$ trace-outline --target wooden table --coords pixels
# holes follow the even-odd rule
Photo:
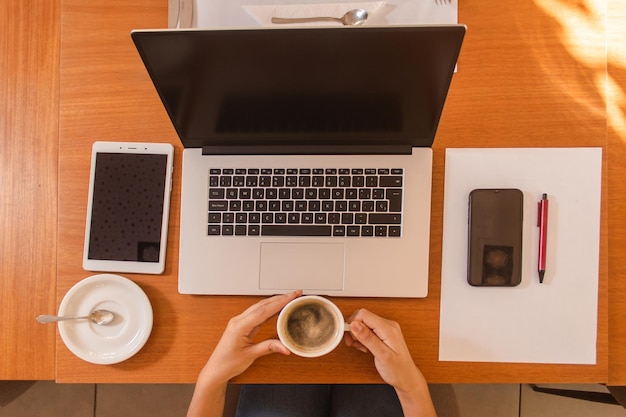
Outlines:
[[[0,323],[0,380],[19,379],[54,379],[55,359],[55,332],[53,327],[41,326],[33,320],[37,314],[56,311],[56,235],[58,143],[59,77],[60,2],[56,0],[28,3],[18,0],[1,0],[0,5],[0,119],[0,302],[3,319]]]
[[[604,12],[577,6],[570,14],[566,1],[542,8],[543,1],[498,2],[460,0],[458,21],[468,25],[468,32],[435,143],[432,209],[429,296],[422,300],[335,299],[345,315],[362,306],[401,322],[414,358],[430,382],[601,382],[626,383],[626,347],[622,348],[626,284],[622,282],[626,261],[620,249],[626,238],[626,225],[620,212],[626,198],[620,179],[626,173],[623,118],[607,117],[606,103],[619,98],[620,86],[611,90],[607,99],[603,85],[608,75],[624,84],[626,68],[615,39],[611,38],[608,72],[600,53],[605,46]],[[2,271],[2,303],[15,312],[10,336],[3,336],[4,361],[0,376],[9,379],[56,377],[60,382],[192,382],[222,333],[227,320],[255,301],[255,297],[180,296],[177,291],[181,146],[128,35],[131,29],[166,27],[167,3],[162,0],[116,0],[88,4],[78,0],[61,0],[60,93],[54,75],[37,74],[47,87],[53,113],[55,92],[59,94],[58,228],[54,234],[55,205],[51,203],[42,220],[51,234],[50,245],[23,233],[16,223],[1,216],[4,228],[11,230],[10,239],[3,241],[3,249],[25,243],[34,255],[46,254],[44,265],[54,265],[53,247],[57,247],[56,300],[40,287],[54,288],[54,273],[17,266]],[[444,158],[446,147],[509,147],[598,146],[605,148],[601,232],[597,364],[593,366],[438,362],[438,346]],[[54,310],[69,287],[90,274],[80,267],[86,208],[90,146],[96,140],[172,142],[177,148],[166,270],[164,276],[127,275],[144,289],[153,304],[155,315],[153,334],[144,348],[131,360],[112,366],[91,365],[73,356],[56,335],[56,366],[51,365],[50,328],[42,329],[30,323],[38,312]],[[326,357],[315,360],[271,356],[260,360],[236,381],[240,382],[379,382],[370,357],[341,347]],[[54,157],[48,153],[38,156],[46,165],[30,167],[27,184],[41,192],[36,186],[43,180],[48,191],[55,189]],[[34,336],[40,339],[42,362],[27,373],[14,363],[26,363],[31,356],[8,348]],[[22,199],[8,215],[38,218],[30,199]],[[45,140],[39,137],[36,143],[22,145],[16,132],[7,133],[16,149],[36,150]],[[56,118],[25,108],[24,113],[48,116],[46,133],[53,134]],[[31,295],[36,290],[35,306],[11,300],[10,291],[20,299]],[[9,159],[8,172],[20,172],[21,160]],[[60,17],[53,12],[47,16],[36,14],[37,22],[54,21]],[[609,9],[624,13],[618,0],[608,0]],[[36,69],[46,68],[55,61],[49,57],[43,64],[28,62]],[[258,337],[270,337],[274,333],[270,322]],[[6,277],[28,275],[21,286]],[[20,190],[22,183],[12,177],[11,190]],[[614,13],[610,13],[613,31],[620,30]],[[25,34],[24,43],[44,48]],[[21,252],[13,248],[10,259],[21,259]],[[18,80],[20,66],[10,67]],[[568,21],[576,12],[584,20]],[[26,133],[28,124],[24,120],[20,125]],[[37,343],[30,342],[30,350],[36,350]],[[615,106],[624,113],[623,102]],[[55,152],[53,136],[49,150]],[[9,12],[21,17],[27,12]],[[53,25],[50,32],[59,36]]]
[[[626,37],[626,5],[619,0],[609,0],[608,5],[607,35],[608,55],[607,71],[609,80],[607,91],[608,126],[607,133],[608,177],[608,196],[609,216],[608,220],[610,231],[608,235],[609,307],[609,365],[608,384],[613,385],[626,385],[626,254],[624,250],[626,246],[626,189],[623,182],[626,177],[626,96]]]

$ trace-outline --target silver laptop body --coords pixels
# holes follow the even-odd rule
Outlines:
[[[301,288],[307,293],[341,296],[387,297],[426,297],[428,290],[428,276],[432,166],[432,145],[465,32],[464,25],[443,26],[280,29],[132,31],[132,37],[184,146],[180,227],[179,292],[186,294],[273,294]]]

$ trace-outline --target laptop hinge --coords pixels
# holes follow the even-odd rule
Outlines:
[[[280,145],[258,146],[203,146],[203,155],[353,155],[376,154],[412,154],[412,145],[387,145],[383,146],[371,145],[323,145],[319,146],[313,145]]]

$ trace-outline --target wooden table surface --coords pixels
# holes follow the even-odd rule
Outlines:
[[[626,171],[624,87],[626,64],[620,45],[625,7],[614,0],[595,2],[540,1],[461,1],[458,20],[469,27],[434,146],[429,296],[425,299],[362,299],[340,298],[335,300],[346,316],[361,305],[401,323],[414,358],[430,382],[607,382],[626,385],[625,296],[626,258],[621,249],[626,243],[626,220],[622,220],[626,193],[620,181]],[[69,0],[36,5],[37,13],[22,8],[17,0],[10,0],[0,7],[0,24],[10,20],[20,30],[0,45],[3,56],[26,55],[18,62],[0,63],[0,88],[15,88],[13,95],[0,94],[0,116],[11,123],[1,127],[2,201],[0,216],[3,228],[2,251],[1,302],[12,321],[2,327],[0,379],[56,379],[61,382],[192,382],[220,336],[228,319],[259,298],[249,297],[184,296],[177,293],[180,180],[182,148],[129,37],[130,29],[167,27],[167,2],[160,0],[112,0],[97,3]],[[603,173],[597,365],[510,364],[438,362],[438,347],[444,159],[445,149],[452,147],[544,147],[597,146],[605,148]],[[175,171],[166,270],[162,276],[123,274],[142,286],[153,304],[155,315],[153,332],[146,346],[130,360],[109,367],[82,362],[68,351],[52,327],[37,326],[33,319],[38,313],[54,311],[69,288],[90,274],[81,267],[91,143],[96,140],[170,142],[176,146]],[[379,382],[370,357],[343,347],[318,360],[272,356],[260,360],[236,381],[240,382]],[[274,336],[273,324],[267,323],[258,338]],[[50,198],[42,208],[34,199],[41,195]],[[20,118],[3,117],[14,113],[17,102]],[[35,154],[35,160],[23,158],[25,151]],[[608,32],[604,27],[609,6]],[[43,229],[46,240],[35,234]],[[608,39],[609,55],[603,54]]]
[[[624,182],[626,175],[626,23],[626,4],[620,0],[608,0],[607,36],[607,107],[608,203],[609,211],[608,216],[609,232],[608,236],[609,306],[609,365],[608,384],[613,385],[626,385],[626,211],[626,189]]]
[[[56,310],[57,187],[59,104],[59,82],[60,2],[56,0],[29,3],[18,0],[1,0],[0,5],[0,109],[0,303],[3,318],[0,322],[0,380],[21,379],[53,379],[55,367],[55,327],[40,326],[34,319],[36,315]]]

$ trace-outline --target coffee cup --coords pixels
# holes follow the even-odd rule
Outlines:
[[[349,330],[349,324],[345,323],[344,317],[338,307],[328,299],[320,296],[308,295],[294,299],[283,308],[278,317],[277,324],[277,331],[280,341],[293,353],[300,356],[309,358],[323,356],[336,348],[343,338],[344,332]]]

